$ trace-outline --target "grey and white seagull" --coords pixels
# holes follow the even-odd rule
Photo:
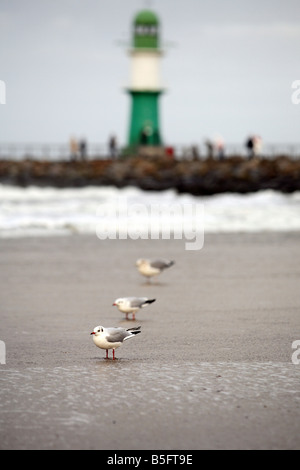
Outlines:
[[[106,349],[106,359],[108,359],[108,350],[111,349],[113,350],[113,360],[115,360],[115,349],[121,346],[123,342],[133,337],[142,331],[140,326],[134,328],[126,329],[119,327],[112,327],[106,328],[102,326],[96,326],[91,334],[93,336],[93,340],[96,346],[102,349]]]
[[[175,264],[175,261],[163,259],[157,259],[153,260],[147,259],[138,259],[136,262],[136,266],[139,272],[144,276],[150,281],[150,278],[154,276],[158,275],[164,270],[170,267]]]
[[[154,302],[156,299],[149,299],[146,297],[122,297],[124,298],[119,298],[114,301],[113,306],[117,306],[120,311],[126,314],[126,318],[128,321],[128,314],[132,312],[132,320],[135,320],[135,315],[138,310],[145,307],[150,304]]]

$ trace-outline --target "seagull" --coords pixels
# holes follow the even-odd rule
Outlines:
[[[135,320],[135,313],[141,308],[145,307],[150,304],[154,302],[156,299],[149,299],[146,297],[125,297],[123,298],[119,298],[114,301],[113,306],[117,306],[120,311],[126,314],[126,320],[128,320],[128,314],[132,312],[132,320]]]
[[[102,326],[98,326],[89,334],[93,335],[93,340],[96,346],[102,349],[106,349],[106,359],[108,359],[108,349],[113,349],[113,360],[115,360],[115,349],[121,346],[123,342],[130,338],[132,338],[140,332],[141,327],[139,326],[135,328],[126,329],[119,327],[112,327],[106,328]]]
[[[176,263],[173,261],[162,259],[151,260],[147,259],[138,259],[136,262],[136,266],[138,270],[143,276],[147,277],[149,283],[151,277],[154,276],[158,275],[165,269],[170,267]]]

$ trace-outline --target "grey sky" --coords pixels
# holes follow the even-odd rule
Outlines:
[[[162,78],[167,90],[160,100],[163,139],[167,145],[201,143],[207,137],[222,136],[226,142],[236,143],[243,142],[249,133],[259,133],[265,142],[295,143],[300,141],[300,106],[291,103],[292,82],[300,78],[300,0],[155,0],[151,1],[131,0],[0,0],[0,79],[6,82],[6,105],[0,105],[0,142],[67,142],[70,136],[85,137],[91,142],[106,143],[110,134],[115,133],[121,145],[126,143],[129,117],[130,100],[124,89],[129,81],[129,57],[127,52],[131,33],[131,23],[136,12],[149,6],[159,15],[162,25],[162,43],[166,52],[162,60]]]

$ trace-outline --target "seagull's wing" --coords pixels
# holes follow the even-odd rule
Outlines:
[[[138,297],[132,297],[128,299],[130,302],[130,307],[136,308],[136,307],[140,308],[145,302],[148,299],[145,297],[142,298]]]
[[[123,342],[126,337],[130,335],[131,334],[124,329],[122,328],[108,328],[107,331],[106,341],[113,343],[119,342]]]
[[[171,261],[159,260],[153,260],[155,261],[151,261],[150,266],[151,264],[151,267],[162,270],[174,264],[175,263]]]

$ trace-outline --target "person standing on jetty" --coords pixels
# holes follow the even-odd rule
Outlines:
[[[117,156],[117,140],[115,136],[113,135],[112,135],[109,140],[109,149],[110,157],[111,159],[115,159]]]
[[[85,161],[87,156],[87,144],[85,139],[81,139],[81,141],[79,143],[79,149],[80,159],[83,161]]]
[[[217,156],[219,160],[223,160],[225,157],[225,148],[224,141],[221,137],[217,137],[216,139],[215,146],[217,154]]]
[[[262,143],[262,139],[259,135],[255,135],[253,139],[254,141],[254,156],[260,157],[259,156],[261,155]]]
[[[78,145],[77,141],[73,136],[72,138],[71,136],[69,145],[70,149],[70,157],[71,161],[76,161],[78,157]]]
[[[253,135],[248,138],[246,142],[246,146],[248,153],[248,158],[249,160],[256,156],[259,156],[261,152],[262,145],[262,141],[261,137],[257,135]]]
[[[252,136],[248,136],[250,137],[248,138],[245,145],[248,153],[248,158],[249,160],[253,158],[254,156],[254,138]]]
[[[214,148],[213,144],[210,139],[206,139],[205,144],[207,151],[207,158],[211,159],[213,158]]]

